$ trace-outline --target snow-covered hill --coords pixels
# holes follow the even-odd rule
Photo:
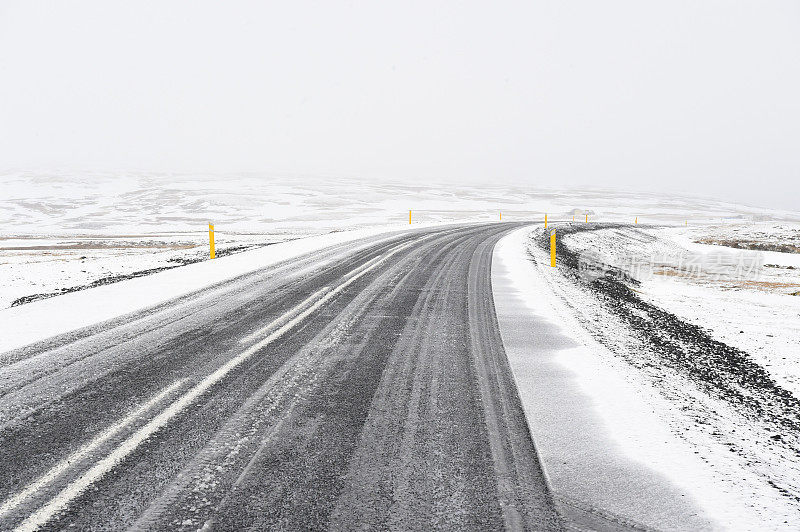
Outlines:
[[[546,212],[551,219],[582,219],[587,213],[591,221],[612,221],[700,225],[710,223],[732,226],[757,218],[800,221],[800,215],[732,204],[706,199],[598,190],[559,190],[545,187],[489,186],[419,183],[370,183],[352,179],[318,179],[275,177],[252,174],[218,175],[125,173],[51,173],[21,172],[0,174],[3,193],[0,200],[0,308],[67,291],[107,283],[208,258],[207,222],[215,223],[218,254],[227,254],[305,236],[341,230],[407,224],[410,209],[414,224],[463,221],[497,221],[535,220],[542,221]]]

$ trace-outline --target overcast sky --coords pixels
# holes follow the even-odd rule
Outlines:
[[[352,176],[368,179],[460,181],[681,191],[800,211],[800,1],[668,1],[376,2],[287,2],[0,1],[0,168],[91,168],[230,172],[245,170],[272,174]]]

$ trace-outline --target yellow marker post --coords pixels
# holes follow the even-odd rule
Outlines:
[[[547,228],[548,224],[547,218],[547,214],[545,212],[544,219],[544,228]]]
[[[574,223],[575,218],[574,213],[572,216],[572,220]]]
[[[499,216],[500,221],[502,221],[502,211],[501,213],[500,211]]]
[[[550,236],[550,251],[551,267],[556,267],[556,230],[552,228]]]
[[[413,211],[409,210],[409,224],[413,223],[412,222],[412,212]]]
[[[588,223],[588,212],[585,216],[585,223]]]
[[[635,224],[638,224],[638,217],[636,217],[635,220]]]
[[[209,232],[210,254],[210,258],[213,259],[215,258],[215,246],[214,229],[214,225],[210,223],[209,224]]]

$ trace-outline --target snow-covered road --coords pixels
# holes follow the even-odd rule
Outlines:
[[[162,529],[300,529],[332,527],[560,530],[562,525],[540,467],[495,321],[489,272],[494,244],[516,224],[486,224],[415,230],[389,237],[374,237],[297,257],[214,286],[212,298],[202,290],[152,309],[0,355],[0,515],[0,528],[80,529],[140,527]]]

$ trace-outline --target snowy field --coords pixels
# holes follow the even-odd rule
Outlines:
[[[601,191],[562,191],[529,187],[410,184],[380,184],[338,179],[265,178],[257,175],[131,174],[44,174],[29,172],[0,175],[4,193],[0,200],[0,309],[71,291],[134,277],[207,259],[207,222],[215,223],[218,256],[301,237],[355,228],[390,226],[407,223],[409,209],[414,223],[500,220],[542,220],[546,212],[553,219],[571,220],[589,215],[591,220],[656,222],[694,225],[714,223],[726,229],[754,219],[797,220],[796,215],[702,199]]]
[[[605,263],[626,271],[639,282],[634,288],[646,300],[705,330],[716,340],[743,350],[752,356],[783,386],[800,398],[800,264],[800,253],[761,251],[702,243],[714,239],[764,249],[790,246],[800,238],[800,223],[763,223],[721,226],[715,225],[696,228],[653,228],[641,226],[634,228],[613,228],[571,234],[565,238],[565,244],[579,253],[602,252]]]
[[[797,241],[800,223],[759,221],[690,227],[607,224],[562,226],[559,232],[559,265],[554,269],[549,266],[548,237],[538,228],[526,244],[537,289],[561,323],[572,323],[565,333],[586,351],[560,355],[560,360],[592,400],[616,444],[622,447],[625,455],[643,462],[694,496],[714,522],[729,530],[796,530],[800,523],[800,431],[800,254],[758,250],[778,248]],[[605,373],[633,390],[621,395],[620,385],[602,386]],[[729,246],[705,243],[724,240]],[[541,309],[542,299],[530,304]],[[640,405],[649,413],[643,420]]]
[[[73,291],[111,283],[205,260],[209,257],[208,236],[207,232],[159,233],[132,235],[110,235],[106,234],[58,236],[17,235],[0,238],[0,273],[3,277],[3,290],[0,294],[0,308],[6,308]],[[230,254],[258,248],[295,237],[294,235],[274,234],[240,234],[215,231],[216,255],[220,257]]]

